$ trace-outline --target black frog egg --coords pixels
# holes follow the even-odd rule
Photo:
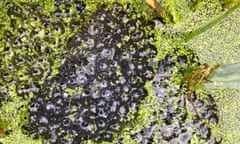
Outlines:
[[[54,112],[56,108],[54,104],[50,102],[48,103],[47,103],[45,107],[46,111],[52,113],[50,112]]]
[[[101,54],[103,57],[104,58],[112,57],[114,54],[114,49],[104,49]]]
[[[71,120],[67,118],[63,119],[62,123],[64,127],[69,127],[71,123]]]
[[[85,84],[88,80],[88,78],[86,74],[80,73],[82,74],[78,74],[76,80],[76,82],[75,83],[79,85],[81,85]]]
[[[98,130],[102,130],[106,128],[106,126],[107,122],[108,122],[106,118],[97,118],[96,121],[97,126]]]
[[[102,97],[107,100],[111,97],[112,97],[112,93],[113,95],[112,91],[106,88],[107,89],[102,89],[101,93],[101,97]]]
[[[120,115],[121,116],[125,116],[127,114],[128,110],[129,109],[125,106],[124,105],[120,106],[118,111]]]
[[[47,125],[49,122],[47,118],[48,117],[42,116],[39,118],[39,123],[42,124],[43,124]]]

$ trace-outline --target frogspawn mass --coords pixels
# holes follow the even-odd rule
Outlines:
[[[84,2],[73,0],[66,1],[57,0],[46,5],[55,7],[55,11],[49,10],[45,4],[31,2],[27,3],[22,2],[18,5],[14,2],[4,2],[3,14],[7,21],[1,25],[3,36],[1,40],[0,58],[0,107],[9,105],[10,109],[7,108],[7,114],[2,108],[1,120],[5,119],[10,124],[5,129],[7,136],[1,139],[1,143],[16,143],[16,137],[26,138],[18,134],[18,127],[33,137],[44,137],[43,143],[85,143],[85,140],[94,140],[99,144],[101,139],[111,141],[115,133],[117,137],[117,143],[126,143],[126,139],[130,137],[132,141],[142,143],[193,143],[198,139],[201,143],[216,144],[217,140],[211,129],[212,126],[199,120],[195,117],[191,117],[186,98],[187,96],[184,84],[176,87],[174,77],[181,78],[186,65],[200,64],[191,50],[178,44],[169,44],[169,38],[171,39],[170,43],[175,43],[174,35],[163,32],[158,48],[165,48],[173,50],[163,59],[154,63],[156,74],[152,68],[152,59],[156,57],[156,50],[150,41],[154,40],[154,36],[159,36],[162,30],[165,31],[166,25],[160,25],[159,20],[153,19],[147,22],[132,6],[115,4],[112,10],[101,5],[99,10],[88,19]],[[209,94],[206,98],[194,101],[204,119],[208,119],[214,125],[218,123],[218,117],[216,111],[216,103]],[[135,132],[127,133],[125,138],[125,132],[118,135],[122,128],[126,125],[131,127],[132,123],[129,119],[135,119],[139,120],[132,126],[140,128]],[[152,95],[148,94],[143,86],[148,79],[151,79]],[[163,29],[152,35],[154,26],[153,21]],[[139,103],[147,94],[152,101],[144,100],[142,107],[138,109]],[[129,111],[139,112],[138,118],[131,113],[129,118]],[[21,114],[26,107],[30,107],[27,113]],[[28,119],[30,124],[22,127]],[[142,117],[148,121],[141,122]],[[25,114],[30,116],[24,119]],[[167,53],[161,50],[161,54]]]
[[[124,11],[121,5],[117,4],[111,9],[103,8],[95,13],[88,19],[88,23],[81,28],[75,35],[68,39],[66,46],[70,51],[74,51],[74,54],[70,54],[63,60],[62,65],[59,70],[59,74],[50,80],[46,80],[43,87],[33,101],[29,110],[29,120],[28,130],[31,134],[36,136],[40,135],[54,143],[80,142],[88,139],[97,140],[111,140],[114,133],[119,132],[127,121],[127,113],[131,110],[137,110],[138,104],[148,94],[144,87],[145,82],[153,78],[154,74],[153,68],[150,63],[150,59],[152,59],[156,56],[157,52],[156,48],[149,42],[152,36],[145,31],[150,30],[154,27],[154,22],[148,22],[142,17],[130,17],[136,14],[135,10],[128,12]]]

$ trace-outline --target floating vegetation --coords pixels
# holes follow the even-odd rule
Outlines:
[[[186,21],[191,22],[191,18],[186,15],[185,10],[192,12],[191,7],[192,2],[186,2],[176,3],[172,1],[161,2],[161,9],[155,9],[160,13],[170,16],[169,21],[162,22],[160,17],[153,13],[144,1],[122,1],[118,3],[106,0],[100,1],[58,0],[34,1],[30,2],[22,1],[6,1],[0,3],[0,16],[1,20],[0,27],[0,36],[1,40],[0,47],[0,120],[5,123],[0,129],[0,142],[9,144],[22,143],[54,143],[58,144],[91,143],[126,143],[130,144],[143,143],[217,143],[220,139],[212,133],[212,127],[219,123],[215,99],[210,95],[202,91],[198,93],[192,88],[191,95],[192,100],[189,104],[185,76],[186,70],[195,66],[199,68],[200,64],[197,55],[186,46],[182,43],[197,35],[196,33],[183,35],[179,31],[183,29],[175,29],[170,21],[177,25],[181,18],[186,18]],[[199,120],[194,110],[193,105],[198,109],[200,114],[208,123]],[[150,5],[153,9],[155,5]]]

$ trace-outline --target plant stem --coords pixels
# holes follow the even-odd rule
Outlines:
[[[229,15],[235,11],[233,10],[235,10],[240,7],[240,3],[239,1],[236,5],[229,9],[229,10],[219,17],[213,20],[209,23],[205,25],[202,27],[201,27],[194,31],[186,34],[184,36],[185,41],[189,41],[190,40],[196,36],[200,35],[202,33],[211,28],[215,25],[219,23],[225,18]]]

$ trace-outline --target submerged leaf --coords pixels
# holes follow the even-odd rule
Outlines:
[[[215,72],[211,78],[211,83],[206,83],[205,86],[209,88],[220,88],[224,89],[227,88],[231,88],[235,89],[240,88],[240,63],[236,63],[234,64],[221,66],[221,67],[216,68]]]

